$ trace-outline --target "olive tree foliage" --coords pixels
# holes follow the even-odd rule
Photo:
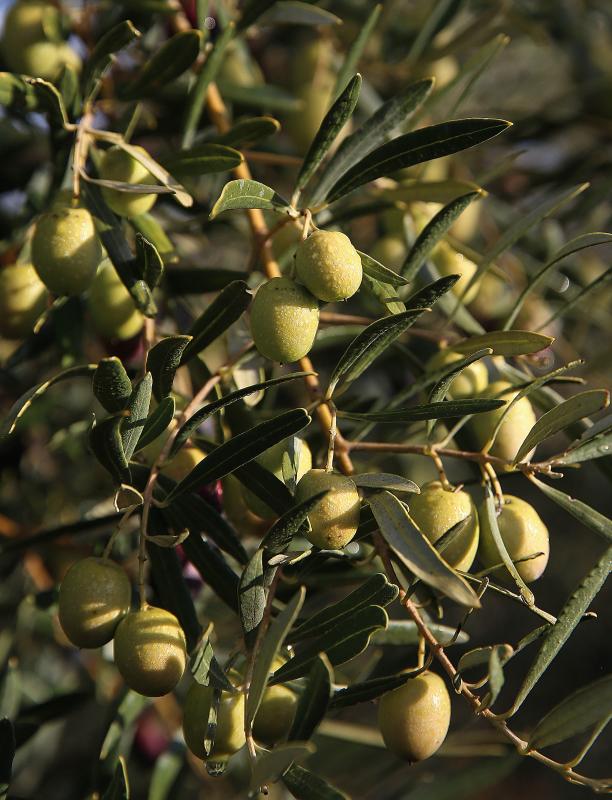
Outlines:
[[[137,0],[68,11],[62,25],[80,37],[83,64],[66,59],[51,77],[0,72],[0,98],[7,119],[19,120],[49,142],[28,188],[29,202],[2,244],[3,269],[32,261],[45,283],[31,239],[39,216],[62,204],[88,210],[105,252],[91,288],[37,297],[35,319],[5,355],[3,374],[9,393],[2,440],[33,439],[37,420],[54,442],[76,440],[82,471],[98,470],[94,495],[74,509],[72,519],[0,541],[1,559],[32,569],[31,555],[69,542],[127,566],[143,608],[148,602],[174,613],[185,635],[190,674],[173,690],[178,709],[202,686],[194,721],[200,736],[197,755],[214,775],[232,769],[232,752],[245,743],[244,793],[280,781],[296,798],[339,798],[345,795],[317,771],[316,747],[338,709],[370,703],[434,670],[505,747],[595,792],[612,790],[612,778],[590,777],[579,766],[612,714],[611,676],[586,685],[567,684],[555,707],[528,729],[512,720],[589,612],[610,571],[612,526],[603,513],[554,486],[570,470],[610,472],[612,433],[607,390],[583,385],[581,354],[554,341],[571,339],[577,312],[589,314],[609,285],[610,270],[577,281],[571,294],[542,299],[568,262],[611,242],[611,234],[586,231],[540,244],[544,225],[589,194],[587,185],[557,187],[514,208],[503,204],[484,234],[462,239],[458,226],[469,214],[482,220],[513,160],[497,156],[512,123],[501,118],[461,116],[461,104],[507,42],[505,36],[476,37],[482,8],[464,22],[462,3],[431,3],[399,64],[375,62],[370,79],[368,49],[385,20],[383,6],[360,6],[321,76],[319,44],[329,45],[344,21],[316,3],[264,0],[186,4]],[[313,334],[294,362],[280,364],[262,355],[281,323],[272,293],[249,328],[250,309],[261,286],[282,276],[295,288],[295,253],[314,231],[347,233],[363,270],[360,287],[345,304],[308,300],[307,316],[284,327],[291,354],[309,324]],[[522,531],[521,494],[560,506],[567,527],[592,533],[598,555],[585,575],[566,565],[576,587],[556,614],[540,606],[535,580],[547,564],[548,533],[519,552],[505,530]],[[2,650],[0,781],[8,792],[13,758],[45,721],[64,717],[80,701],[78,691],[37,704],[19,700],[10,646]],[[130,735],[151,699],[117,688],[93,781],[104,797],[129,797]],[[470,638],[471,615],[487,615],[492,597],[533,622],[521,641],[480,642]],[[472,45],[456,74],[438,87],[424,69],[444,27]],[[276,742],[257,735],[256,715],[275,686],[297,697],[293,721]],[[152,767],[150,797],[168,797],[193,758],[176,730],[176,741]],[[280,30],[309,45],[286,51],[287,86],[266,83],[266,45],[283,39]],[[336,549],[321,549],[345,490],[360,500],[354,527]],[[473,148],[488,153],[488,171],[434,173],[435,165],[471,157]],[[231,704],[236,746],[227,754],[215,738],[225,703]],[[29,589],[53,616],[58,591],[29,573]],[[312,466],[335,475],[304,489],[304,440],[312,453]],[[57,410],[76,393],[80,416],[56,431]],[[441,499],[422,511],[424,475],[437,478]],[[530,252],[514,285],[502,267],[516,252]],[[389,95],[376,71],[395,68],[407,79]],[[394,649],[405,671],[377,670],[381,650]],[[547,748],[571,739],[575,757],[556,761]],[[514,697],[502,692],[507,674],[521,675]],[[472,536],[471,558],[450,555]],[[324,100],[314,127],[308,114]],[[439,516],[450,494],[449,519]]]

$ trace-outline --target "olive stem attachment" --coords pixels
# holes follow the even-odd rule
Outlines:
[[[333,468],[335,442],[337,435],[337,412],[335,404],[329,399],[328,404],[330,411],[330,415],[331,417],[330,422],[328,444],[326,464],[325,468],[327,472],[332,472]]]

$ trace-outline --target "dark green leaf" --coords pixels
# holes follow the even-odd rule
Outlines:
[[[161,254],[167,258],[173,253],[174,248],[163,227],[156,217],[149,213],[145,213],[132,217],[128,220],[132,228],[151,244],[159,254]],[[156,261],[152,260],[152,266],[156,269]],[[154,277],[155,271],[151,271],[150,277]]]
[[[101,78],[108,67],[112,64],[115,53],[123,49],[136,39],[140,37],[140,33],[129,20],[123,20],[108,31],[99,38],[87,61],[83,76],[84,95],[88,96],[92,91],[97,81]]]
[[[482,196],[482,191],[475,191],[463,195],[451,201],[436,213],[421,232],[409,252],[401,269],[401,273],[408,282],[413,281],[424,263],[437,243],[441,240],[464,210],[475,200]]]
[[[244,281],[237,280],[227,285],[194,323],[188,333],[193,337],[193,341],[188,345],[183,354],[182,363],[186,363],[192,357],[206,348],[226,331],[237,320],[248,307],[252,298],[247,285]]]
[[[213,143],[204,143],[195,147],[174,154],[163,159],[163,164],[172,174],[185,177],[209,174],[232,170],[243,162],[243,157],[239,151],[224,145]]]
[[[460,604],[478,608],[480,603],[475,593],[465,580],[461,577],[442,559],[426,537],[415,527],[402,503],[393,495],[387,492],[381,492],[370,497],[369,503],[382,535],[400,560],[411,572],[425,583],[433,587]]]
[[[246,280],[249,273],[234,270],[221,268],[178,267],[171,268],[166,272],[165,281],[170,291],[173,296],[197,294],[220,291],[236,280]]]
[[[293,113],[302,109],[303,102],[280,87],[269,85],[242,86],[219,80],[218,87],[224,99],[245,106],[267,111],[287,113]]]
[[[333,669],[324,655],[319,655],[310,669],[304,691],[300,696],[293,723],[288,736],[288,740],[309,740],[326,713],[331,697],[331,689],[333,681]]]
[[[463,359],[453,362],[445,373],[434,385],[431,390],[428,398],[430,403],[443,402],[455,378],[468,366],[478,360],[489,355],[493,352],[491,348],[486,348],[476,352]],[[433,428],[433,422],[427,424],[427,434],[430,435]]]
[[[165,397],[147,418],[144,425],[135,450],[137,452],[145,447],[156,439],[166,431],[171,422],[174,417],[175,409],[175,401],[173,397]]]
[[[273,750],[265,752],[257,758],[252,768],[251,785],[251,791],[254,791],[268,783],[277,781],[293,763],[306,760],[316,749],[315,745],[309,742],[290,742],[277,745]]]
[[[146,362],[146,369],[151,373],[153,382],[153,393],[157,401],[160,402],[171,393],[175,374],[180,365],[185,349],[192,340],[192,336],[177,335],[163,338],[148,351]]]
[[[225,133],[216,135],[213,141],[216,143],[225,145],[229,147],[242,147],[256,143],[277,133],[280,129],[280,123],[275,118],[268,116],[262,116],[258,117],[251,117],[239,120]]]
[[[187,558],[199,572],[204,582],[234,611],[238,612],[238,577],[229,566],[219,551],[199,536],[192,533],[183,544],[183,549]]]
[[[394,287],[405,285],[409,282],[404,278],[386,267],[368,255],[358,250],[364,273],[370,277],[378,281]]]
[[[153,94],[165,85],[171,82],[183,73],[194,63],[200,52],[201,32],[196,30],[179,32],[167,41],[150,57],[134,80],[125,87],[122,93],[123,99],[133,99]]]
[[[374,6],[354,41],[351,45],[347,53],[344,61],[338,73],[334,90],[334,97],[336,97],[343,91],[349,80],[350,76],[354,74],[358,63],[361,57],[367,43],[378,21],[383,5],[379,3]]]
[[[38,99],[34,91],[33,87],[29,85],[23,77],[9,72],[0,72],[0,105],[12,110],[25,112],[35,110],[38,105]]]
[[[453,351],[464,354],[469,354],[480,351],[484,348],[491,348],[494,355],[509,357],[533,354],[549,347],[555,339],[551,337],[526,331],[514,330],[494,331],[452,343]]]
[[[609,414],[594,425],[587,428],[580,438],[573,442],[561,457],[555,457],[554,461],[558,464],[575,464],[610,455],[612,448],[612,420]]]
[[[114,413],[123,410],[128,403],[132,390],[132,384],[122,363],[118,357],[101,358],[93,375],[93,393],[107,412]]]
[[[270,554],[275,555],[285,552],[293,539],[300,532],[305,533],[308,529],[305,523],[308,515],[329,492],[324,490],[311,498],[295,506],[280,517],[270,529],[259,546]]]
[[[373,489],[386,489],[390,491],[419,493],[420,489],[414,482],[398,475],[380,472],[382,473],[368,473],[353,475],[352,479],[358,487]]]
[[[538,325],[538,329],[544,328],[563,316],[569,311],[582,302],[586,297],[591,295],[597,288],[602,288],[610,281],[612,281],[612,268],[610,268],[594,280],[564,304],[560,305],[559,307],[549,318]]]
[[[544,483],[531,475],[531,481],[547,496],[581,523],[609,541],[612,541],[612,521],[607,517],[597,511],[578,499],[574,498],[555,488]]]
[[[234,688],[215,657],[212,645],[209,638],[207,636],[192,655],[190,661],[190,670],[193,677],[196,682],[204,686],[212,686],[218,689],[230,692],[235,692]]]
[[[121,428],[124,418],[119,415],[108,417],[95,424],[91,429],[89,435],[89,445],[98,462],[107,470],[117,485],[124,483],[129,484],[131,479],[130,472],[122,440]]]
[[[255,180],[238,179],[226,183],[219,198],[215,203],[208,218],[213,219],[225,211],[237,209],[265,209],[288,215],[291,211],[290,204],[268,186]]]
[[[349,800],[348,796],[336,789],[319,776],[298,765],[294,764],[287,771],[283,776],[283,781],[293,796],[298,800]]]
[[[168,749],[157,758],[153,767],[148,791],[147,800],[167,800],[174,795],[179,777],[183,769],[185,760],[185,746],[177,742],[172,742]]]
[[[300,192],[307,184],[317,169],[336,138],[352,115],[358,101],[362,82],[361,74],[357,73],[349,82],[326,114],[304,158],[296,183],[296,191]]]
[[[64,103],[63,98],[54,84],[39,78],[25,78],[25,80],[32,88],[37,99],[38,110],[45,111],[49,114],[50,123],[55,127],[62,128],[69,123],[69,118]]]
[[[290,510],[294,504],[293,498],[285,483],[255,461],[251,461],[235,471],[234,476],[248,489],[280,516]]]
[[[114,775],[109,785],[102,796],[102,800],[129,800],[130,794],[127,770],[127,767],[123,756],[120,756],[116,767]]]
[[[152,700],[131,690],[126,690],[123,696],[116,703],[115,709],[103,742],[100,753],[100,759],[104,766],[114,771],[121,749],[121,744],[132,732],[137,720],[145,708],[151,704]]]
[[[505,130],[511,124],[503,120],[485,119],[457,120],[438,124],[405,134],[391,141],[369,154],[345,173],[334,185],[327,196],[330,203],[366,183],[391,174],[401,169],[458,152],[493,138]]]
[[[335,691],[330,703],[330,708],[334,709],[347,707],[364,702],[373,700],[386,693],[402,686],[409,680],[421,673],[421,669],[372,679]]]
[[[590,572],[584,578],[566,602],[554,625],[552,625],[544,635],[538,654],[529,669],[512,707],[511,713],[515,713],[520,707],[535,685],[566,642],[577,625],[580,621],[608,577],[612,566],[612,546],[609,546]]]
[[[268,10],[261,21],[262,25],[286,24],[291,25],[308,25],[312,26],[341,24],[342,20],[338,17],[325,9],[317,7],[308,2],[299,2],[299,0],[284,0]]]
[[[257,549],[244,569],[239,582],[239,598],[240,616],[245,642],[248,649],[252,648],[261,622],[263,618],[266,604],[266,594],[263,561],[263,550]]]
[[[364,272],[362,279],[361,289],[367,297],[368,295],[383,306],[387,313],[392,314],[398,314],[406,311],[406,307],[397,292],[396,288],[389,283],[385,283],[373,278],[368,273]],[[319,344],[321,340],[321,330],[320,330],[318,340]]]
[[[129,415],[123,418],[122,433],[123,449],[128,463],[134,453],[148,416],[151,398],[153,381],[151,374],[147,372],[143,378],[135,385],[127,407]]]
[[[339,417],[361,421],[396,424],[400,422],[408,422],[454,418],[479,413],[484,413],[502,407],[506,402],[502,400],[474,399],[465,399],[463,400],[449,401],[380,412],[366,412],[362,413],[343,411],[338,411]]]
[[[258,20],[261,15],[262,15],[278,1],[276,0],[246,0],[243,7],[238,26],[238,30],[240,31],[244,30]]]
[[[137,233],[135,238],[136,244],[136,249],[135,270],[148,286],[151,291],[158,285],[164,272],[164,266],[163,261],[155,245],[146,238],[141,233]]]
[[[529,738],[528,744],[532,748],[540,749],[566,740],[610,718],[612,711],[612,675],[607,675],[574,692],[565,698],[540,721]]]
[[[294,409],[257,425],[244,433],[238,434],[216,448],[187,475],[175,488],[166,499],[166,503],[189,491],[195,490],[204,484],[222,478],[244,464],[254,459],[275,444],[305,428],[309,424],[311,419],[304,409]]]
[[[372,638],[373,643],[379,645],[388,645],[397,646],[416,645],[419,640],[419,632],[415,623],[410,620],[390,620],[387,629],[377,632]],[[450,642],[454,637],[456,632],[455,628],[435,623],[428,623],[428,628],[435,637],[446,647],[445,642]],[[466,633],[462,632],[456,638],[456,643],[463,644],[470,640]]]

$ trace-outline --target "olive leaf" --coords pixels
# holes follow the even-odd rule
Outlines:
[[[150,95],[179,76],[189,68],[199,55],[202,33],[196,30],[179,32],[165,42],[145,63],[139,74],[121,90],[122,98],[128,100]]]
[[[386,489],[390,491],[417,493],[421,493],[417,484],[410,480],[398,475],[380,472],[382,473],[365,473],[352,476],[353,481],[358,487],[372,489]]]
[[[123,410],[127,404],[132,391],[132,384],[122,363],[118,357],[104,358],[100,360],[94,372],[92,386],[94,394],[106,411],[113,413]]]
[[[159,284],[164,272],[164,264],[156,246],[141,233],[137,233],[135,238],[136,248],[136,254],[134,266],[136,272],[148,286],[151,291]]]
[[[612,418],[609,414],[587,429],[579,438],[573,442],[562,455],[554,458],[555,464],[575,464],[609,455],[611,451],[612,439]]]
[[[89,432],[89,445],[98,462],[108,471],[117,485],[124,483],[129,485],[131,478],[128,462],[123,444],[121,427],[124,419],[122,415],[112,416],[95,423]]]
[[[153,382],[153,393],[158,403],[171,393],[176,372],[181,363],[182,356],[186,348],[193,340],[192,336],[177,335],[165,337],[158,342],[148,351],[146,361],[146,369],[151,373]]]
[[[612,541],[612,520],[597,511],[578,499],[570,496],[559,490],[554,487],[548,485],[533,476],[529,479],[547,496],[581,523],[609,541]]]
[[[292,725],[287,740],[309,740],[325,715],[331,698],[334,675],[332,666],[324,654],[320,654],[314,662],[307,676],[305,689],[300,696]]]
[[[123,756],[119,756],[113,777],[110,783],[101,798],[101,800],[129,800],[130,794],[127,766]]]
[[[305,741],[303,742],[290,742],[277,745],[272,751],[266,751],[253,763],[250,786],[252,792],[269,782],[275,782],[283,775],[292,764],[304,761],[317,750],[313,743]]]
[[[239,209],[264,209],[290,215],[294,213],[289,203],[268,186],[256,180],[238,179],[226,182],[221,194],[213,206],[209,216],[211,220],[225,211]]]
[[[294,537],[300,533],[304,534],[308,531],[307,516],[330,491],[326,490],[318,493],[302,503],[296,505],[279,518],[270,529],[260,544],[260,548],[272,555],[277,555],[286,551]]]
[[[239,583],[239,598],[240,616],[245,642],[249,649],[253,647],[260,624],[263,619],[266,602],[266,591],[263,558],[263,551],[258,548],[244,568]]]
[[[452,351],[464,354],[469,354],[477,352],[485,348],[491,348],[493,355],[509,357],[521,355],[529,355],[540,351],[550,346],[555,339],[545,335],[526,331],[514,330],[506,330],[504,331],[494,331],[458,341],[452,343]]]
[[[365,253],[358,250],[364,273],[371,278],[393,287],[401,286],[410,282],[400,275],[389,269]]]
[[[408,671],[397,674],[375,678],[346,687],[335,691],[328,706],[333,709],[347,707],[364,702],[368,702],[404,685],[410,680],[422,673],[423,669],[419,669]],[[377,640],[378,634],[374,634],[373,640]]]
[[[292,794],[298,800],[350,800],[347,795],[341,792],[331,785],[321,777],[297,764],[292,764],[282,777],[283,782]]]
[[[190,658],[190,671],[195,681],[201,685],[206,686],[212,686],[218,689],[230,692],[235,692],[234,688],[216,659],[212,645],[207,635],[192,654]]]
[[[338,72],[334,89],[333,96],[337,97],[344,89],[349,80],[350,76],[354,74],[358,63],[381,14],[383,4],[379,3],[374,5],[357,36],[351,45],[349,49],[342,65]]]
[[[265,25],[281,24],[290,25],[309,25],[313,26],[326,25],[337,25],[342,23],[341,19],[334,14],[325,9],[314,6],[307,2],[299,2],[299,0],[285,0],[281,3],[277,3],[264,14],[260,24]]]
[[[126,47],[142,35],[130,20],[123,20],[105,33],[98,39],[86,63],[82,78],[83,92],[86,97],[92,93],[98,81],[113,61],[114,54]]]
[[[236,121],[228,131],[215,135],[210,142],[221,144],[233,148],[250,145],[275,134],[280,130],[281,126],[278,120],[270,116],[261,116],[257,117],[249,117]]]
[[[171,173],[178,176],[190,176],[203,175],[232,170],[241,164],[244,160],[242,155],[238,150],[222,144],[207,142],[177,153],[173,153],[161,159],[162,164]]]
[[[463,399],[459,400],[431,403],[387,411],[377,412],[363,412],[363,413],[338,410],[339,417],[361,421],[395,424],[402,422],[409,422],[455,418],[481,413],[485,413],[499,408],[505,405],[505,400],[485,399]]]
[[[252,297],[246,283],[240,280],[234,280],[223,289],[190,328],[188,332],[192,339],[183,352],[181,362],[185,363],[198,353],[202,351],[223,334],[230,326],[236,322],[248,307]]]
[[[121,432],[123,447],[127,461],[131,460],[148,417],[152,392],[153,380],[150,372],[147,372],[143,378],[135,385],[127,406],[128,415],[122,418]]]
[[[134,452],[141,450],[160,436],[168,427],[174,417],[176,403],[174,397],[164,397],[154,410],[150,413],[145,422]]]

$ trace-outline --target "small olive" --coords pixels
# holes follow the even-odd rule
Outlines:
[[[118,625],[129,611],[131,598],[131,587],[129,579],[121,567],[108,559],[89,557],[74,563],[67,572],[60,586],[58,605],[59,621],[64,632],[71,642],[78,647],[87,648],[97,648],[111,640]]]
[[[5,337],[11,339],[19,339],[31,333],[33,326],[46,307],[47,290],[31,264],[23,263],[16,263],[0,269],[0,333]]]
[[[173,690],[184,673],[187,657],[185,636],[177,618],[171,613],[163,609],[149,606],[137,611],[129,613],[121,622],[117,628],[114,639],[114,657],[116,666],[129,687],[140,694],[151,697],[163,696]]]
[[[462,302],[469,304],[477,296],[479,289],[478,282],[474,283],[463,298],[464,292],[477,271],[477,266],[474,262],[455,250],[447,242],[443,241],[437,244],[431,255],[431,260],[442,278],[453,274],[460,276],[451,291],[458,297],[463,297]]]
[[[425,671],[402,686],[383,695],[379,703],[378,722],[386,747],[398,757],[411,762],[415,762],[428,758],[437,751],[445,739],[450,722],[451,710],[450,698],[443,679],[433,672]]]
[[[256,459],[257,463],[275,475],[279,480],[283,481],[283,458],[288,451],[287,441],[282,441],[271,447],[263,453]],[[263,519],[272,519],[278,516],[270,507],[251,491],[245,488],[243,492],[247,507],[255,514]],[[312,454],[308,445],[305,441],[300,439],[297,455],[297,480],[312,468]]]
[[[369,251],[370,256],[381,263],[385,266],[394,270],[400,269],[404,263],[407,253],[407,249],[403,237],[396,235],[388,235],[380,238]]]
[[[110,339],[127,340],[138,334],[142,328],[144,318],[142,314],[136,307],[131,295],[123,283],[114,267],[110,262],[106,262],[99,269],[89,289],[88,302],[90,317],[95,328],[101,336]]]
[[[318,303],[308,290],[286,277],[278,277],[268,281],[259,288],[251,305],[251,331],[256,347],[262,355],[271,360],[286,363],[294,362],[305,356],[311,350],[318,328],[319,312]]]
[[[484,391],[488,384],[488,371],[484,362],[481,358],[467,367],[453,380],[447,395],[454,399],[472,398]],[[427,369],[433,371],[449,366],[455,362],[464,359],[464,355],[448,350],[439,350],[427,363]]]
[[[286,737],[291,729],[296,713],[298,702],[298,697],[292,690],[282,684],[267,687],[253,723],[253,734],[255,739],[267,745],[272,746]],[[276,671],[286,662],[286,658],[278,656],[273,660],[272,671]]]
[[[92,282],[102,258],[102,249],[91,214],[87,210],[80,208],[57,208],[42,215],[37,221],[31,244],[32,263],[44,284],[53,292],[60,295],[74,295],[79,294],[88,288]]]
[[[306,535],[312,544],[323,549],[335,549],[342,548],[352,540],[358,528],[360,515],[360,500],[358,491],[354,481],[345,476],[320,469],[312,469],[303,476],[297,484],[295,498],[297,503],[301,503],[323,491],[328,491],[308,516],[311,529]]]
[[[362,282],[362,266],[359,254],[347,236],[341,232],[320,230],[314,232],[298,246],[295,259],[297,277],[315,297],[324,302],[335,302],[347,299],[356,293]]]
[[[100,177],[104,180],[116,181],[130,184],[153,185],[157,183],[156,179],[143,164],[126,151],[117,146],[113,146],[105,152],[100,165]],[[102,192],[106,204],[118,215],[124,217],[133,217],[141,215],[149,211],[155,203],[157,198],[157,193],[138,193],[122,191],[113,188],[103,187]],[[145,156],[149,155],[142,147],[135,148]]]
[[[525,582],[529,583],[539,578],[545,570],[549,556],[549,534],[546,526],[534,508],[528,503],[520,498],[510,495],[504,495],[504,503],[497,520],[501,537],[510,557],[514,561],[539,553],[537,557],[516,564],[516,569]],[[487,515],[482,507],[481,512],[481,535],[478,556],[484,567],[489,568],[502,562],[490,528]],[[506,567],[502,566],[493,573],[499,577],[509,575]]]
[[[505,416],[494,443],[489,451],[491,455],[505,460],[512,461],[522,443],[537,420],[532,406],[528,398],[524,397],[516,402]],[[479,447],[484,447],[495,429],[500,418],[507,407],[503,406],[498,409],[488,412],[474,415],[470,423]],[[508,404],[516,397],[519,391],[513,389],[512,384],[506,381],[495,381],[489,385],[480,397],[498,397]],[[531,457],[531,453],[525,457],[526,461]]]
[[[452,566],[463,571],[469,570],[476,555],[479,539],[479,524],[477,510],[467,492],[445,490],[439,481],[432,481],[421,488],[420,494],[411,495],[409,503],[410,515],[420,530],[433,544],[455,525],[471,516],[470,521],[465,529],[448,546],[441,554],[442,558]]]
[[[208,723],[211,706],[214,698],[214,691],[212,687],[193,683],[189,689],[185,699],[183,722],[183,731],[186,743],[191,752],[200,759],[226,760],[245,744],[244,719],[244,694],[238,690],[235,694],[222,691],[217,712],[217,721],[213,745],[210,753],[206,755],[205,744],[208,733]]]

